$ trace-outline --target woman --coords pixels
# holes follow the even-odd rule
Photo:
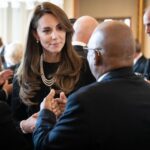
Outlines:
[[[51,88],[57,90],[58,92],[63,91],[67,95],[69,95],[80,87],[88,84],[95,81],[95,79],[91,73],[88,64],[87,66],[87,61],[82,58],[76,53],[71,44],[73,29],[71,24],[69,20],[63,10],[57,6],[48,2],[43,2],[35,8],[29,24],[29,31],[28,31],[26,47],[22,62],[18,69],[17,74],[13,82],[12,107],[15,119],[18,121],[17,124],[21,131],[25,133],[32,133],[36,120],[37,114],[34,114],[39,111],[39,107],[41,102],[44,98],[49,92]],[[27,134],[25,135],[31,137]]]

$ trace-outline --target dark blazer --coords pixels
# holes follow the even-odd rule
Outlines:
[[[83,46],[79,45],[73,45],[73,46],[78,54],[83,57],[86,58],[87,57],[87,53],[83,48]]]
[[[27,143],[24,138],[21,134],[22,133],[17,132],[17,131],[13,122],[10,109],[8,105],[4,102],[0,101],[0,146],[2,149],[2,146],[4,150],[29,150],[28,144]]]
[[[50,150],[77,149],[104,150],[125,150],[130,149],[135,150],[139,149],[141,150],[145,150],[150,148],[150,84],[146,82],[140,77],[134,74],[131,68],[123,68],[121,69],[113,70],[106,75],[101,82],[96,82],[80,89],[74,93],[68,98],[68,102],[64,113],[57,122],[53,113],[48,110],[44,109],[40,112],[35,131],[33,134],[33,138],[36,150],[45,150],[52,149]]]
[[[134,70],[134,72],[139,73],[145,77],[146,79],[150,80],[150,59],[148,59],[143,56],[141,56],[137,61],[135,64],[133,68]]]

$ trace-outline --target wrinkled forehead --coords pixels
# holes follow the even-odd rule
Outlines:
[[[101,48],[101,44],[104,38],[102,32],[101,32],[97,30],[95,30],[91,36],[89,42],[88,43],[88,47],[91,48]]]

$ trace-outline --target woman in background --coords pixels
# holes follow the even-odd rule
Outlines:
[[[75,51],[71,43],[72,39],[73,29],[71,24],[67,16],[63,10],[57,6],[48,2],[44,2],[39,5],[37,5],[34,11],[30,21],[29,26],[26,44],[26,47],[22,62],[18,69],[18,71],[13,81],[12,108],[13,113],[18,129],[25,134],[31,143],[32,138],[31,134],[33,131],[36,121],[37,113],[39,110],[40,104],[50,91],[51,87],[52,88],[59,92],[62,91],[68,96],[73,92],[81,87],[91,83],[95,81],[95,79],[91,73],[88,64],[87,60],[79,56]]]

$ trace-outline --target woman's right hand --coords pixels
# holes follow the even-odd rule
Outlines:
[[[32,116],[25,120],[22,120],[20,123],[20,127],[23,133],[32,133],[35,127],[36,121],[37,121],[38,113],[33,114]]]

